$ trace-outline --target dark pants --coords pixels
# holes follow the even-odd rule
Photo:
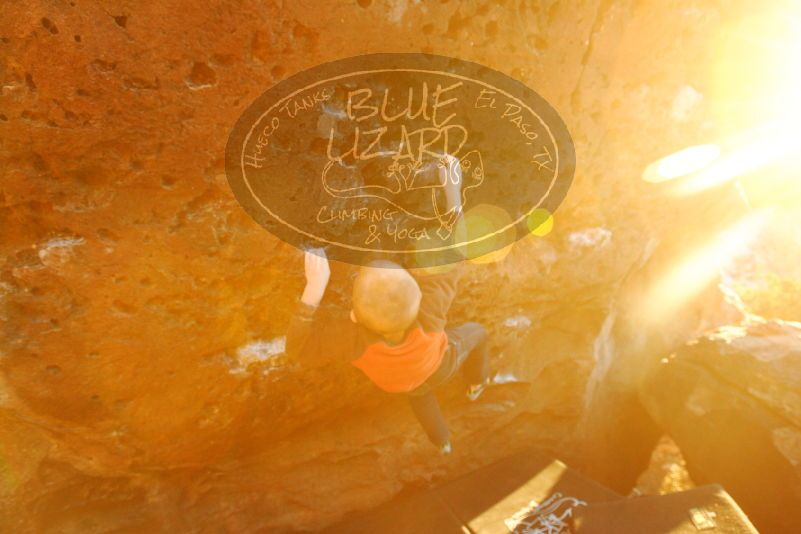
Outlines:
[[[408,394],[412,409],[431,441],[438,446],[444,445],[449,439],[448,428],[434,392],[434,388],[450,381],[460,369],[465,380],[470,385],[483,383],[489,376],[489,356],[486,330],[480,323],[469,322],[446,330],[448,338],[448,346],[438,369],[426,382]]]

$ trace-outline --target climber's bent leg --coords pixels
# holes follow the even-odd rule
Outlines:
[[[449,433],[446,421],[442,413],[436,397],[432,389],[425,384],[407,395],[415,415],[431,441],[439,447],[445,446],[449,441]]]
[[[462,373],[468,385],[474,385],[483,384],[488,380],[490,368],[488,334],[484,326],[476,322],[469,322],[447,330],[449,344],[455,353]]]

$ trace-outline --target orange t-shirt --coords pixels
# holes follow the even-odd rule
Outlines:
[[[403,342],[397,345],[389,345],[384,342],[369,344],[363,354],[351,363],[358,368],[380,388],[385,391],[394,393],[410,391],[421,385],[438,369],[447,346],[447,334],[443,331],[428,333],[423,331],[421,327],[415,327],[407,335]]]
[[[390,392],[408,392],[421,385],[440,367],[449,339],[444,331],[447,323],[447,314],[455,295],[462,268],[460,264],[436,274],[415,275],[422,294],[417,320],[401,344],[391,345],[376,340],[377,336],[362,326],[355,324],[344,314],[338,317],[317,316],[312,320],[302,318],[296,312],[287,334],[286,349],[288,354],[301,358],[301,355],[322,355],[347,358],[381,389]]]

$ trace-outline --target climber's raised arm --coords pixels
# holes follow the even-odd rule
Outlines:
[[[311,249],[305,252],[304,261],[306,284],[300,301],[309,306],[317,307],[322,299],[328,284],[330,277],[330,266],[324,249],[321,248],[317,249]]]
[[[304,253],[304,263],[306,284],[302,294],[297,304],[297,308],[290,322],[286,342],[286,353],[291,356],[297,356],[303,351],[309,340],[316,311],[325,293],[330,277],[330,267],[324,249],[310,249]]]
[[[458,158],[448,154],[445,157],[445,166],[440,168],[440,179],[444,181],[444,185],[447,209],[446,213],[452,210],[457,214],[460,214],[462,210],[462,173],[460,164]]]

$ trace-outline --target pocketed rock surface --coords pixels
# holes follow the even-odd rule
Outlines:
[[[348,513],[381,504],[405,488],[453,476],[534,445],[564,457],[571,448],[606,320],[620,290],[663,243],[662,266],[688,243],[700,243],[723,225],[731,211],[717,194],[701,209],[668,199],[638,178],[648,162],[713,135],[707,69],[714,51],[708,39],[739,13],[737,4],[706,1],[434,2],[360,0],[356,2],[86,2],[5,2],[0,19],[0,327],[0,523],[11,532],[271,532],[322,528]],[[575,140],[578,164],[573,186],[548,236],[522,239],[506,259],[493,265],[470,265],[451,320],[481,320],[493,331],[493,367],[505,377],[476,405],[465,402],[458,382],[440,393],[454,436],[454,456],[441,459],[419,429],[403,399],[381,394],[344,361],[293,361],[282,354],[281,339],[303,282],[301,253],[269,235],[242,210],[227,185],[223,154],[228,133],[248,104],[272,85],[290,75],[326,61],[367,52],[432,52],[482,63],[526,83],[557,108]],[[347,306],[349,266],[336,264],[323,312]],[[670,326],[674,342],[685,341],[718,312],[714,306]]]

